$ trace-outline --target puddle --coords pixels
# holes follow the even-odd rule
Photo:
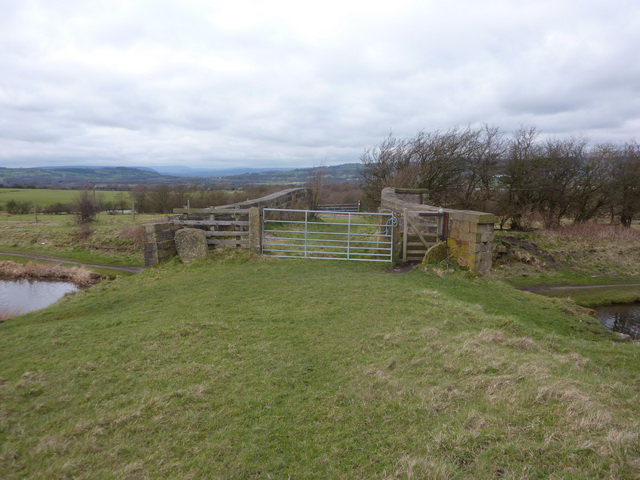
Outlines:
[[[634,339],[640,339],[640,304],[636,303],[632,304],[621,304],[596,307],[597,317],[600,323],[608,329],[629,335]]]
[[[11,316],[30,312],[44,308],[54,303],[67,293],[79,290],[74,284],[67,282],[57,282],[31,281],[23,279],[7,281],[0,279],[0,317],[7,315]]]

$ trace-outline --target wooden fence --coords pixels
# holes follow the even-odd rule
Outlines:
[[[205,214],[186,214],[171,216],[170,223],[182,228],[196,228],[204,230],[207,238],[207,243],[211,246],[242,247],[247,248],[249,244],[249,209],[240,209],[236,210],[213,210],[209,213]]]

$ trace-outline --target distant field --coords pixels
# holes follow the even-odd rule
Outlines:
[[[17,202],[30,202],[37,206],[42,207],[56,203],[72,203],[79,193],[79,190],[65,190],[33,189],[0,188],[0,205],[5,205],[8,201],[13,200]],[[128,192],[118,191],[96,191],[96,198],[105,201],[109,201],[113,202],[123,198],[128,201],[129,197]]]

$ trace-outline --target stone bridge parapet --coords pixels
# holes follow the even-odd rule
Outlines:
[[[266,196],[255,199],[220,206],[197,209],[174,209],[174,213],[208,213],[213,210],[221,210],[246,209],[254,207],[261,208],[297,208],[295,207],[307,208],[311,195],[309,188],[300,187],[282,190]]]
[[[494,233],[494,224],[500,221],[498,217],[490,213],[467,210],[460,210],[441,208],[425,204],[427,200],[427,191],[414,189],[384,188],[381,195],[381,209],[385,211],[392,211],[402,222],[402,218],[404,210],[423,212],[438,212],[447,213],[449,218],[448,238],[446,239],[447,251],[460,265],[467,268],[473,273],[484,275],[489,274],[492,263],[492,244]]]

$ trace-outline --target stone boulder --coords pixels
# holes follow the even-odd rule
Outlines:
[[[175,243],[178,256],[184,262],[207,258],[208,253],[208,246],[206,236],[203,230],[192,228],[184,228],[175,232]]]

